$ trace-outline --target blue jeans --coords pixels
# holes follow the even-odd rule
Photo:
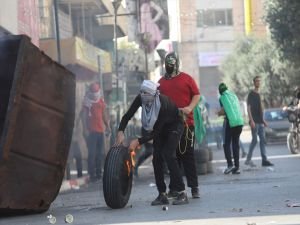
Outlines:
[[[95,132],[91,132],[88,137],[88,172],[91,178],[96,178],[94,177],[100,178],[102,174],[102,164],[104,149],[104,134],[102,133]]]
[[[260,149],[262,160],[262,161],[266,161],[267,159],[265,145],[265,139],[264,128],[264,124],[255,124],[255,127],[253,128],[251,128],[252,138],[251,144],[250,144],[248,153],[247,157],[247,161],[249,161],[251,160],[254,149],[257,143],[257,135],[259,136],[260,144]]]

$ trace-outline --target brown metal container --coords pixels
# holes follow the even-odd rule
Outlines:
[[[0,37],[0,215],[19,213],[36,212],[46,211],[58,194],[63,178],[72,134],[75,112],[75,76],[59,64],[52,60],[31,43],[29,38],[23,35]]]

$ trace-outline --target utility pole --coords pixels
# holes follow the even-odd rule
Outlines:
[[[61,62],[61,56],[60,39],[59,26],[58,9],[57,0],[53,0],[54,8],[55,24],[56,33],[56,37],[57,53],[57,59],[60,64]]]
[[[114,9],[114,44],[115,62],[115,66],[116,82],[116,86],[117,90],[116,91],[117,111],[117,124],[119,124],[120,120],[120,113],[119,96],[119,82],[118,65],[118,56],[117,33],[117,12],[119,7],[121,3],[121,0],[112,0],[112,4]]]

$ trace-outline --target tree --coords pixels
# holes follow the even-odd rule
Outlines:
[[[271,38],[274,42],[276,47],[279,51],[281,59],[287,59],[289,60],[298,67],[300,66],[300,38],[299,40],[300,32],[300,0],[267,0],[265,6],[266,11],[265,20],[268,24],[271,35]]]
[[[271,41],[252,38],[245,38],[237,41],[233,51],[225,60],[222,64],[220,68],[224,75],[224,81],[241,99],[245,99],[250,90],[253,86],[252,79],[259,74],[262,78],[262,85],[261,90],[264,103],[266,107],[273,107],[278,106],[287,101],[286,96],[290,96],[292,91],[291,87],[300,80],[299,75],[299,69],[295,69],[288,61],[279,60],[279,55],[277,50]]]

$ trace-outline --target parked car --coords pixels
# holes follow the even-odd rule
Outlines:
[[[285,112],[280,108],[270,108],[264,110],[264,118],[268,125],[265,129],[265,140],[267,144],[273,142],[286,142],[286,140],[289,130],[290,124],[287,117],[287,113]]]

